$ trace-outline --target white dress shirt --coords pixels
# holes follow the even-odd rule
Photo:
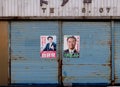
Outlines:
[[[69,49],[69,53],[72,54],[74,53],[75,49],[71,50],[72,49]]]

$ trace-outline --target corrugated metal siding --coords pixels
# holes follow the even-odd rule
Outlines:
[[[58,83],[58,64],[57,59],[46,59],[40,58],[40,35],[56,35],[58,39],[58,23],[56,22],[12,22],[11,25],[11,83],[44,83]]]
[[[29,84],[36,83],[40,83],[44,84],[49,83],[58,83],[58,80],[60,80],[58,72],[61,67],[58,68],[58,64],[59,64],[57,59],[44,59],[40,58],[39,51],[40,53],[40,35],[56,35],[57,37],[58,50],[57,55],[58,59],[60,56],[62,59],[62,80],[64,84],[69,83],[111,83],[112,80],[115,80],[115,84],[116,83],[120,83],[120,77],[119,64],[120,48],[119,44],[120,32],[119,27],[120,29],[120,22],[115,22],[115,26],[114,24],[112,28],[114,28],[115,29],[111,29],[111,24],[110,22],[63,22],[62,21],[60,26],[59,24],[58,26],[58,22],[54,22],[50,21],[51,22],[40,21],[42,22],[12,22],[11,25],[11,29],[10,31],[11,37],[11,82],[12,84],[17,83],[31,83]],[[62,41],[60,39],[64,37],[59,33],[62,33],[62,35],[79,35],[80,37],[80,58],[63,58],[61,54],[62,51],[60,47],[63,47],[60,41]],[[113,43],[111,44],[111,40],[115,40],[115,44]],[[110,49],[110,44],[112,46],[113,46],[111,51]],[[115,54],[110,54],[114,52],[114,51],[115,50]],[[61,30],[60,30],[59,29],[62,24]],[[113,70],[113,75],[111,71],[111,70]],[[114,72],[115,74],[115,79],[114,78]],[[115,62],[116,63],[112,64],[111,63]],[[114,36],[110,36],[113,35],[114,33]],[[57,32],[61,31],[63,32]],[[113,57],[114,59],[111,58]],[[115,45],[115,49],[114,48]],[[114,65],[115,64],[115,68]]]
[[[12,16],[18,16],[22,17],[31,16],[39,16],[37,17],[42,16],[75,16],[73,17],[80,16],[120,16],[120,12],[119,7],[120,9],[120,4],[119,0],[92,0],[92,3],[86,4],[83,3],[83,0],[69,0],[68,3],[67,3],[63,6],[61,6],[63,0],[46,0],[44,1],[48,1],[48,5],[44,4],[42,5],[44,6],[40,6],[40,0],[0,0],[0,14],[1,18],[3,16],[11,17]],[[50,13],[50,8],[54,8],[54,13]],[[86,9],[86,13],[82,12],[82,8],[85,8]],[[101,7],[104,10],[100,13],[99,11]],[[46,8],[46,9],[44,14],[42,8]],[[107,7],[111,9],[108,11]]]
[[[79,35],[80,37],[80,58],[63,58],[63,68],[62,72],[63,76],[63,83],[110,83],[111,74],[110,61],[110,46],[109,42],[111,41],[111,36],[110,23],[104,22],[63,22],[63,27],[62,25],[63,31],[63,35]]]
[[[120,83],[120,22],[115,22],[115,35],[114,33],[115,37],[115,59],[114,57],[115,61],[115,83]]]

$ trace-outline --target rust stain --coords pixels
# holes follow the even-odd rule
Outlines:
[[[0,85],[3,86],[7,86],[8,84],[8,77],[9,79],[8,72],[9,68],[8,57],[9,57],[8,50],[8,22],[4,22],[0,21],[0,70],[1,68],[0,75]]]
[[[117,76],[115,76],[115,80],[118,80],[120,78]]]
[[[62,61],[59,57],[58,62],[58,77],[60,85],[62,85],[62,83],[64,79],[62,76]]]
[[[67,80],[65,81],[70,80],[75,80],[77,78],[73,76],[66,77],[68,76],[63,76],[62,79],[62,81]]]
[[[111,45],[112,43],[112,41],[110,40],[106,42],[108,43],[106,44]]]
[[[109,19],[119,19],[120,17],[114,17],[116,16],[111,17],[105,16],[106,17],[100,16],[85,16],[85,14],[84,12],[84,16],[65,16],[67,17],[63,16],[40,16],[42,17],[36,16],[26,16],[28,17],[24,16],[14,16],[4,17],[0,17],[0,19],[7,20],[5,19],[10,20],[19,20],[17,19],[21,20],[25,19],[24,20],[28,19],[29,20],[34,19],[32,20],[36,19],[37,20],[42,19],[40,20],[49,19],[65,19],[69,20],[74,19],[102,19],[100,20]]]
[[[66,77],[64,76],[62,76],[62,81],[64,81]]]
[[[102,64],[102,66],[109,66],[110,68],[111,64]]]
[[[19,56],[11,55],[11,60],[27,60],[23,57]]]
[[[69,65],[70,66],[74,65],[78,66],[79,65],[79,67],[82,66],[96,66],[94,67],[99,66],[111,66],[111,65],[110,61],[109,63],[104,64],[66,64],[64,65]]]

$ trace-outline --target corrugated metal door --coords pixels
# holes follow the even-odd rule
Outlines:
[[[11,25],[11,32],[10,30],[11,36],[11,43],[10,41],[11,47],[11,83],[14,84],[34,84],[57,84],[58,82],[58,64],[57,59],[59,58],[54,59],[42,58],[40,58],[40,36],[43,35],[55,35],[59,40],[58,34],[59,36],[58,29],[58,23],[56,22],[48,22],[43,21],[39,22],[12,22]],[[58,44],[58,41],[57,42]]]
[[[82,84],[91,83],[110,83],[111,75],[111,68],[110,64],[111,56],[110,57],[111,52],[110,50],[111,34],[110,23],[108,22],[63,22],[62,29],[63,27],[63,35],[76,35],[80,36],[80,44],[79,48],[80,50],[80,54],[79,58],[64,58],[63,56],[63,63],[62,72],[63,84],[71,84],[73,85],[75,83],[84,83]]]
[[[115,62],[115,82],[116,84],[120,84],[120,22],[115,22],[115,23],[114,27],[115,25],[114,29],[114,39],[115,43],[114,48],[115,48],[114,52],[115,52],[114,56]]]
[[[93,84],[98,83],[110,83],[111,81],[112,74],[111,73],[111,52],[110,48],[111,42],[111,34],[110,22],[62,22],[60,26],[59,27],[58,22],[48,22],[43,21],[39,22],[12,22],[11,25],[10,34],[11,42],[10,40],[11,48],[10,52],[11,54],[11,83],[14,84],[58,84],[58,81],[61,81],[61,78],[58,79],[59,76],[61,72],[59,71],[62,71],[62,79],[63,84],[72,84],[76,83],[80,84],[93,83]],[[40,36],[46,36],[44,35],[49,36],[47,35],[52,35],[56,36],[57,40],[57,58],[55,59],[41,58],[40,55]],[[79,57],[73,58],[65,58],[63,55],[64,45],[63,47],[65,40],[64,42],[65,37],[63,36],[72,36],[79,36],[78,48],[79,50]],[[62,70],[60,69],[61,67],[58,68],[58,64],[61,64],[57,62],[58,58],[62,57]],[[62,47],[62,51],[60,47]],[[62,56],[61,54],[60,52],[62,52]]]

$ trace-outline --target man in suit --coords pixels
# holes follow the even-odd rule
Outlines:
[[[44,51],[56,51],[56,45],[53,41],[53,37],[52,36],[48,36],[50,37],[47,37],[47,41],[48,39],[49,43],[48,42],[43,50]]]
[[[67,43],[68,49],[64,50],[63,56],[66,58],[79,58],[79,52],[75,49],[76,43],[76,38],[73,36],[71,36],[67,38]]]

